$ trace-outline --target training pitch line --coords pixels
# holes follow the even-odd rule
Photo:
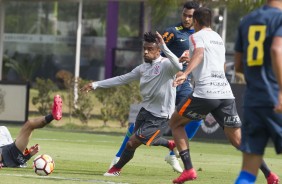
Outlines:
[[[4,176],[19,177],[36,178],[44,179],[48,180],[49,179],[64,180],[73,181],[83,182],[90,183],[96,183],[113,184],[127,184],[129,183],[125,183],[117,182],[119,183],[114,182],[101,180],[97,180],[91,179],[91,180],[76,178],[68,178],[62,177],[46,176],[29,175],[15,174],[0,174],[0,176]]]

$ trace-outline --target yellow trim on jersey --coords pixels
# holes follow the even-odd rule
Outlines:
[[[183,28],[183,26],[178,26],[180,27],[175,27],[176,30],[182,30]]]

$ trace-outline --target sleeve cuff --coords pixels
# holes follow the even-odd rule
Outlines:
[[[99,85],[95,82],[92,83],[92,88],[95,90],[98,86]]]

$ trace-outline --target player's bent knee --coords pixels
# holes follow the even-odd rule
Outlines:
[[[236,148],[239,148],[240,146],[241,140],[239,139],[235,139],[237,138],[230,140],[231,144]]]
[[[126,149],[130,149],[131,150],[135,149],[141,145],[142,144],[141,141],[140,141],[134,136],[132,136],[129,141],[128,141],[126,145]]]
[[[169,125],[172,130],[176,129],[180,127],[184,127],[190,120],[187,118],[181,116],[176,113],[175,115],[175,112],[169,122]]]

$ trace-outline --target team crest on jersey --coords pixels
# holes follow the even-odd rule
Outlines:
[[[201,124],[201,127],[203,131],[204,132],[208,134],[212,134],[212,133],[216,132],[216,131],[220,126],[211,114],[208,114],[204,120],[204,123]]]
[[[156,75],[158,75],[160,72],[160,67],[161,69],[160,65],[155,65],[157,66],[154,66],[153,70],[153,74]]]

